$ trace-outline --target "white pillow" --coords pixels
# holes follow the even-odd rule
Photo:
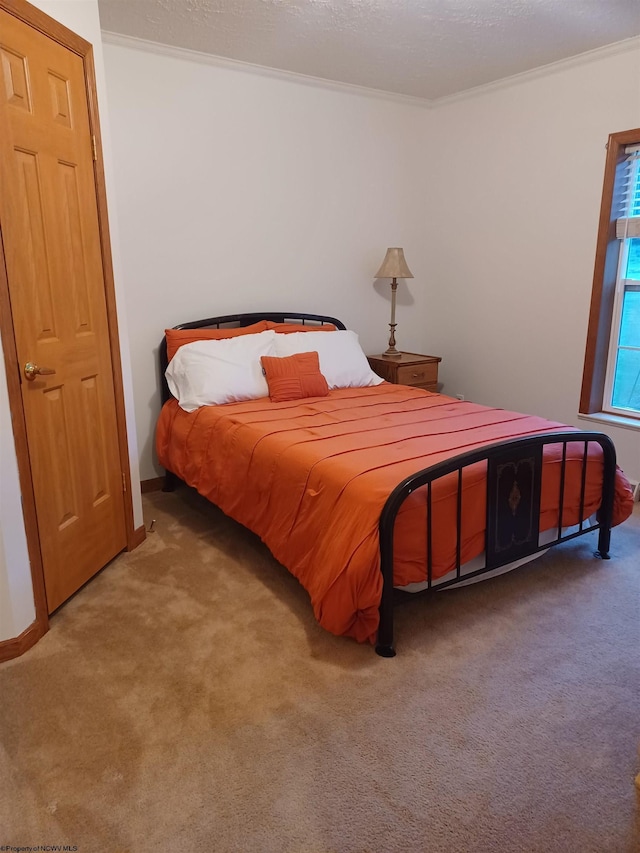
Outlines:
[[[269,396],[268,386],[262,371],[260,356],[275,356],[275,331],[266,331],[259,333],[218,340],[203,340],[181,346],[167,367],[165,374],[170,391],[185,411],[191,412],[202,406],[236,402]]]
[[[330,389],[352,387],[363,387],[381,384],[383,380],[372,371],[361,347],[356,333],[351,330],[328,332],[298,332],[286,334],[277,334],[275,344],[277,357],[283,357],[302,352],[317,351],[319,356],[320,370],[325,377]]]

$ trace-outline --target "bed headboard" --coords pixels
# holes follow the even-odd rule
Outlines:
[[[290,322],[311,327],[332,324],[342,331],[346,328],[343,322],[333,317],[321,315],[292,312],[251,312],[207,318],[188,322],[171,327],[180,330],[202,328],[235,328],[247,326],[262,320],[268,320],[275,323],[283,323]],[[171,397],[165,377],[165,373],[168,363],[166,338],[163,336],[159,350],[160,372],[162,399],[163,404]]]

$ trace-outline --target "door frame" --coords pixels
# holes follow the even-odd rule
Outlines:
[[[81,37],[25,0],[0,0],[0,8],[79,56],[83,62],[90,131],[95,140],[94,173],[99,231],[115,397],[119,454],[122,474],[127,550],[132,550],[145,539],[145,527],[135,530],[131,486],[130,469],[115,292],[108,218],[107,201],[92,45]],[[11,308],[1,221],[0,224],[0,331],[6,372],[10,410],[22,498],[23,513],[34,596],[36,619],[19,637],[0,644],[0,661],[19,655],[29,648],[48,630],[49,620],[28,444],[20,381],[20,364],[18,359]]]

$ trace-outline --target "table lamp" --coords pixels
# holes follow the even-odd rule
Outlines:
[[[408,267],[404,257],[403,248],[388,248],[384,259],[379,269],[375,275],[375,278],[391,278],[391,289],[392,293],[391,306],[391,316],[389,345],[383,356],[391,358],[396,357],[400,357],[400,352],[396,349],[395,334],[396,323],[395,316],[397,281],[398,278],[412,278],[414,277]]]

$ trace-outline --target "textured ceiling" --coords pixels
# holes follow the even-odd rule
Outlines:
[[[323,79],[432,100],[443,97],[614,43],[640,34],[640,0],[98,0],[102,30]]]

